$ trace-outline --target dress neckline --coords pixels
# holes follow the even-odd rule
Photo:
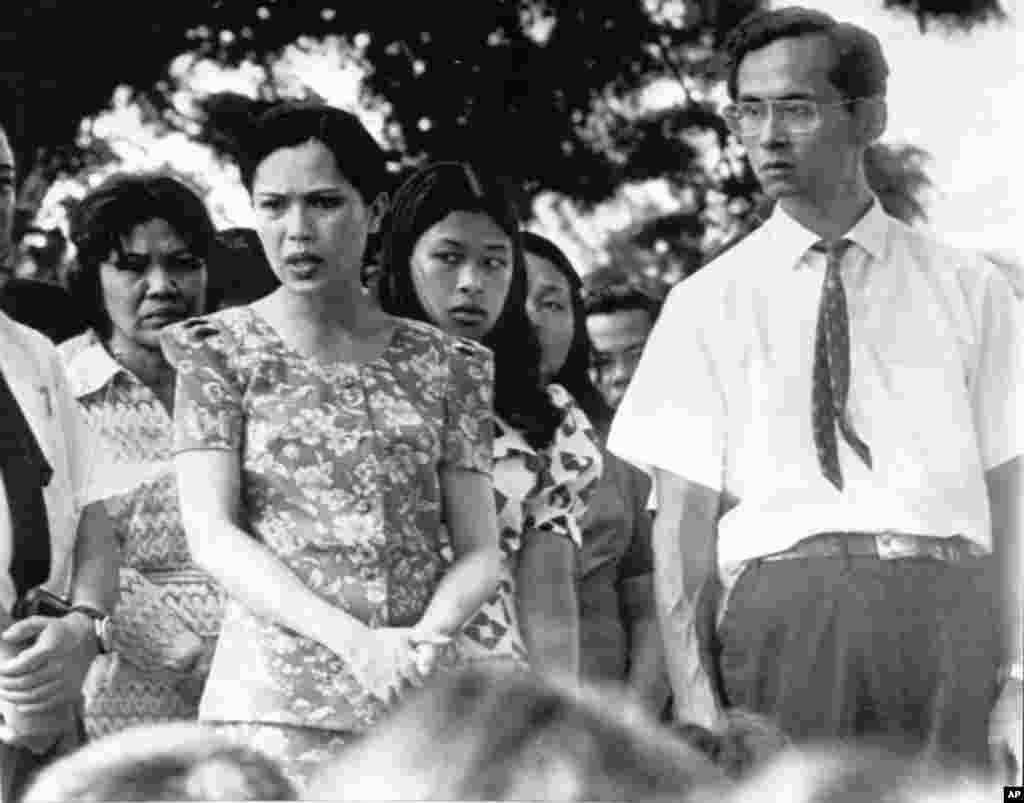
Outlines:
[[[363,367],[388,362],[388,356],[397,344],[400,330],[403,325],[402,318],[393,317],[394,325],[386,343],[378,355],[370,359],[362,361],[336,359],[332,360],[325,360],[314,355],[304,354],[289,343],[271,322],[251,305],[245,305],[244,308],[248,313],[252,321],[272,337],[282,350],[304,362],[313,363],[324,369],[353,369],[357,370]]]

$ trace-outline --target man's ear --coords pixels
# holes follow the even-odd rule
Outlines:
[[[371,233],[377,233],[381,230],[381,225],[390,205],[390,200],[387,192],[381,192],[374,200],[369,209],[369,218],[368,231]]]
[[[873,97],[858,101],[854,107],[854,113],[857,137],[860,144],[866,147],[873,144],[881,138],[887,128],[887,105],[885,99],[881,97]]]

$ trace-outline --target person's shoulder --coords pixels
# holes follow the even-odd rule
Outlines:
[[[52,339],[39,330],[15,318],[5,310],[0,310],[0,329],[9,343],[20,347],[35,357],[44,356],[48,358],[56,353],[56,347]]]
[[[59,378],[65,374],[62,362],[55,345],[49,337],[32,327],[13,319],[10,315],[0,311],[0,366],[11,375],[20,375],[24,378],[31,376],[33,382],[40,382],[52,386],[59,384]]]
[[[491,352],[488,348],[473,340],[448,333],[433,324],[405,317],[397,317],[396,323],[409,337],[424,344],[435,348],[443,354],[454,354],[480,361],[489,361],[491,357]]]
[[[724,307],[729,306],[745,286],[753,286],[752,277],[759,275],[756,266],[765,261],[765,255],[770,252],[770,237],[766,236],[765,227],[761,227],[720,252],[697,270],[674,285],[667,295],[659,321],[677,310],[686,308],[688,321],[703,320],[715,321],[721,318]],[[676,312],[676,318],[682,317]]]
[[[164,331],[171,338],[185,342],[198,343],[223,337],[229,333],[237,333],[251,323],[253,315],[251,311],[244,307],[231,307],[207,314],[196,316],[166,327]]]
[[[550,400],[556,408],[562,412],[562,423],[556,431],[556,440],[561,439],[572,440],[585,434],[586,450],[599,453],[601,449],[598,436],[592,423],[582,408],[568,390],[558,383],[549,383],[546,387],[546,391]]]
[[[764,261],[766,253],[771,253],[772,234],[773,226],[769,220],[719,249],[693,276],[715,277],[718,281],[722,281],[738,269],[747,268],[745,272],[749,274],[750,260]]]
[[[923,273],[952,293],[961,294],[969,298],[980,298],[995,285],[1005,286],[1003,295],[1014,296],[1012,284],[1006,275],[991,261],[980,252],[947,242],[939,235],[931,231],[912,227],[898,220],[892,220],[890,232],[891,241],[898,244],[900,256],[908,255]]]
[[[252,321],[252,312],[244,308],[228,308],[216,312],[195,317],[167,326],[161,331],[160,338],[166,355],[175,363],[179,357],[185,354],[197,355],[202,354],[231,356],[245,341],[245,331]]]
[[[919,260],[920,264],[926,269],[938,272],[965,271],[986,276],[996,272],[993,265],[983,258],[981,254],[964,247],[946,241],[940,234],[928,229],[912,226],[902,221],[890,217],[888,235],[890,243],[908,252]]]

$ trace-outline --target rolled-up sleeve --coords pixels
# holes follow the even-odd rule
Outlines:
[[[726,402],[713,357],[708,347],[703,319],[711,311],[701,308],[699,293],[691,291],[686,280],[672,290],[661,315],[650,336],[635,374],[614,418],[608,441],[609,450],[631,463],[648,470],[658,468],[715,490],[722,488],[726,440]]]

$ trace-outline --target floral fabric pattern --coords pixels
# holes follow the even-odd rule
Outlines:
[[[218,634],[224,596],[219,584],[192,562],[182,525],[175,478],[170,461],[173,421],[152,390],[114,360],[91,332],[63,343],[58,349],[67,367],[70,383],[88,424],[106,445],[111,463],[103,465],[106,471],[133,475],[137,480],[133,490],[107,498],[104,502],[121,550],[120,600],[111,621],[113,653],[96,657],[85,687],[84,723],[90,739],[135,725],[197,718],[200,697]],[[122,478],[99,482],[116,488],[129,486]]]
[[[399,319],[390,343],[380,358],[365,363],[323,362],[294,352],[253,308],[241,306],[177,325],[164,332],[164,350],[178,370],[174,450],[215,449],[237,451],[241,460],[243,505],[252,536],[264,544],[316,594],[372,627],[414,625],[425,610],[447,566],[441,555],[442,503],[439,470],[445,466],[491,474],[493,361],[487,349],[418,322]],[[200,716],[205,720],[272,723],[336,730],[361,730],[381,716],[384,707],[360,686],[341,659],[321,645],[254,614],[233,598],[228,605]]]
[[[500,543],[504,558],[497,592],[464,627],[458,641],[460,657],[466,661],[506,659],[528,664],[528,657],[518,624],[516,574],[518,556],[525,532],[534,530],[569,539],[579,548],[582,544],[580,521],[586,511],[589,498],[601,475],[603,463],[598,439],[588,419],[565,388],[549,384],[548,391],[552,400],[565,414],[550,447],[539,451],[530,446],[519,432],[497,420],[495,428],[493,477],[500,530]]]

